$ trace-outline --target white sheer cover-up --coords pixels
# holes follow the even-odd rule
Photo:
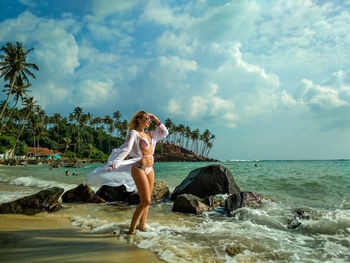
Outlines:
[[[105,166],[97,168],[90,173],[84,181],[83,184],[93,185],[94,186],[99,187],[103,185],[116,186],[125,185],[127,191],[131,192],[135,190],[136,186],[132,177],[131,176],[131,169],[132,165],[141,159],[143,155],[140,146],[141,140],[136,130],[131,130],[128,135],[124,144],[118,148],[113,149],[109,157]],[[152,152],[154,153],[156,142],[162,139],[168,135],[168,130],[162,122],[155,130],[150,132],[152,139],[152,143],[153,147]],[[110,170],[113,163],[116,169]],[[126,160],[125,159],[129,155],[133,158]]]

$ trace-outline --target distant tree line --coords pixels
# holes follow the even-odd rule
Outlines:
[[[6,99],[0,102],[0,154],[7,150],[18,155],[26,154],[29,146],[37,148],[44,147],[60,152],[67,158],[84,158],[106,160],[112,148],[118,147],[123,143],[128,131],[128,121],[124,119],[118,110],[114,112],[113,116],[95,117],[90,113],[84,112],[81,107],[77,107],[66,117],[58,113],[48,116],[34,98],[29,96],[31,85],[29,77],[36,79],[33,70],[39,71],[38,65],[27,62],[27,56],[33,49],[26,50],[20,42],[6,44],[1,47],[0,64],[0,77],[7,83],[2,91],[6,93]],[[207,128],[202,134],[198,129],[193,130],[188,126],[181,124],[177,125],[168,118],[165,122],[170,134],[164,141],[168,143],[172,143],[192,151],[198,155],[207,156],[212,148],[215,137]]]

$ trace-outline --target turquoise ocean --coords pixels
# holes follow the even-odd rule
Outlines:
[[[260,208],[242,208],[237,210],[229,217],[222,207],[198,216],[176,213],[172,213],[172,201],[155,203],[151,205],[146,232],[138,232],[134,237],[123,234],[128,227],[135,207],[119,207],[103,204],[63,204],[64,209],[52,214],[42,212],[42,216],[69,217],[73,225],[88,229],[94,233],[113,233],[117,239],[154,252],[161,259],[167,262],[350,262],[350,160],[315,160],[311,161],[226,161],[221,163],[230,169],[237,184],[242,191],[254,191],[275,201],[264,200]],[[53,186],[58,186],[68,190],[80,184],[89,172],[99,165],[95,164],[87,164],[82,168],[57,168],[50,170],[48,165],[0,167],[0,203],[8,202]],[[211,164],[186,162],[176,163],[164,162],[166,163],[155,163],[156,180],[163,180],[169,187],[171,191],[195,168],[202,167]],[[295,210],[307,211],[308,217],[296,217]],[[65,170],[77,172],[78,176],[65,176]],[[230,248],[236,248],[236,254],[229,255],[226,251]]]

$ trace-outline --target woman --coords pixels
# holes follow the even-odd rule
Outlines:
[[[159,120],[155,115],[142,111],[138,111],[133,117],[129,124],[129,133],[124,144],[120,147],[112,150],[106,165],[91,172],[83,183],[98,186],[104,185],[117,186],[124,184],[128,191],[134,191],[136,185],[140,198],[140,203],[135,210],[128,234],[135,234],[136,230],[136,225],[139,230],[144,231],[145,229],[149,205],[151,201],[151,196],[154,184],[153,155],[155,147],[157,141],[167,136],[168,132],[167,128]],[[148,128],[152,121],[156,122],[157,128],[153,131],[144,131]],[[133,158],[125,160],[128,154]]]

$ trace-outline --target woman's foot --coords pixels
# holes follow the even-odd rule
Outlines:
[[[125,234],[131,235],[135,235],[136,233],[136,229],[134,230],[130,230],[129,228],[129,231]]]
[[[143,227],[138,226],[137,229],[143,232],[147,231],[146,230],[146,227],[145,226]]]

